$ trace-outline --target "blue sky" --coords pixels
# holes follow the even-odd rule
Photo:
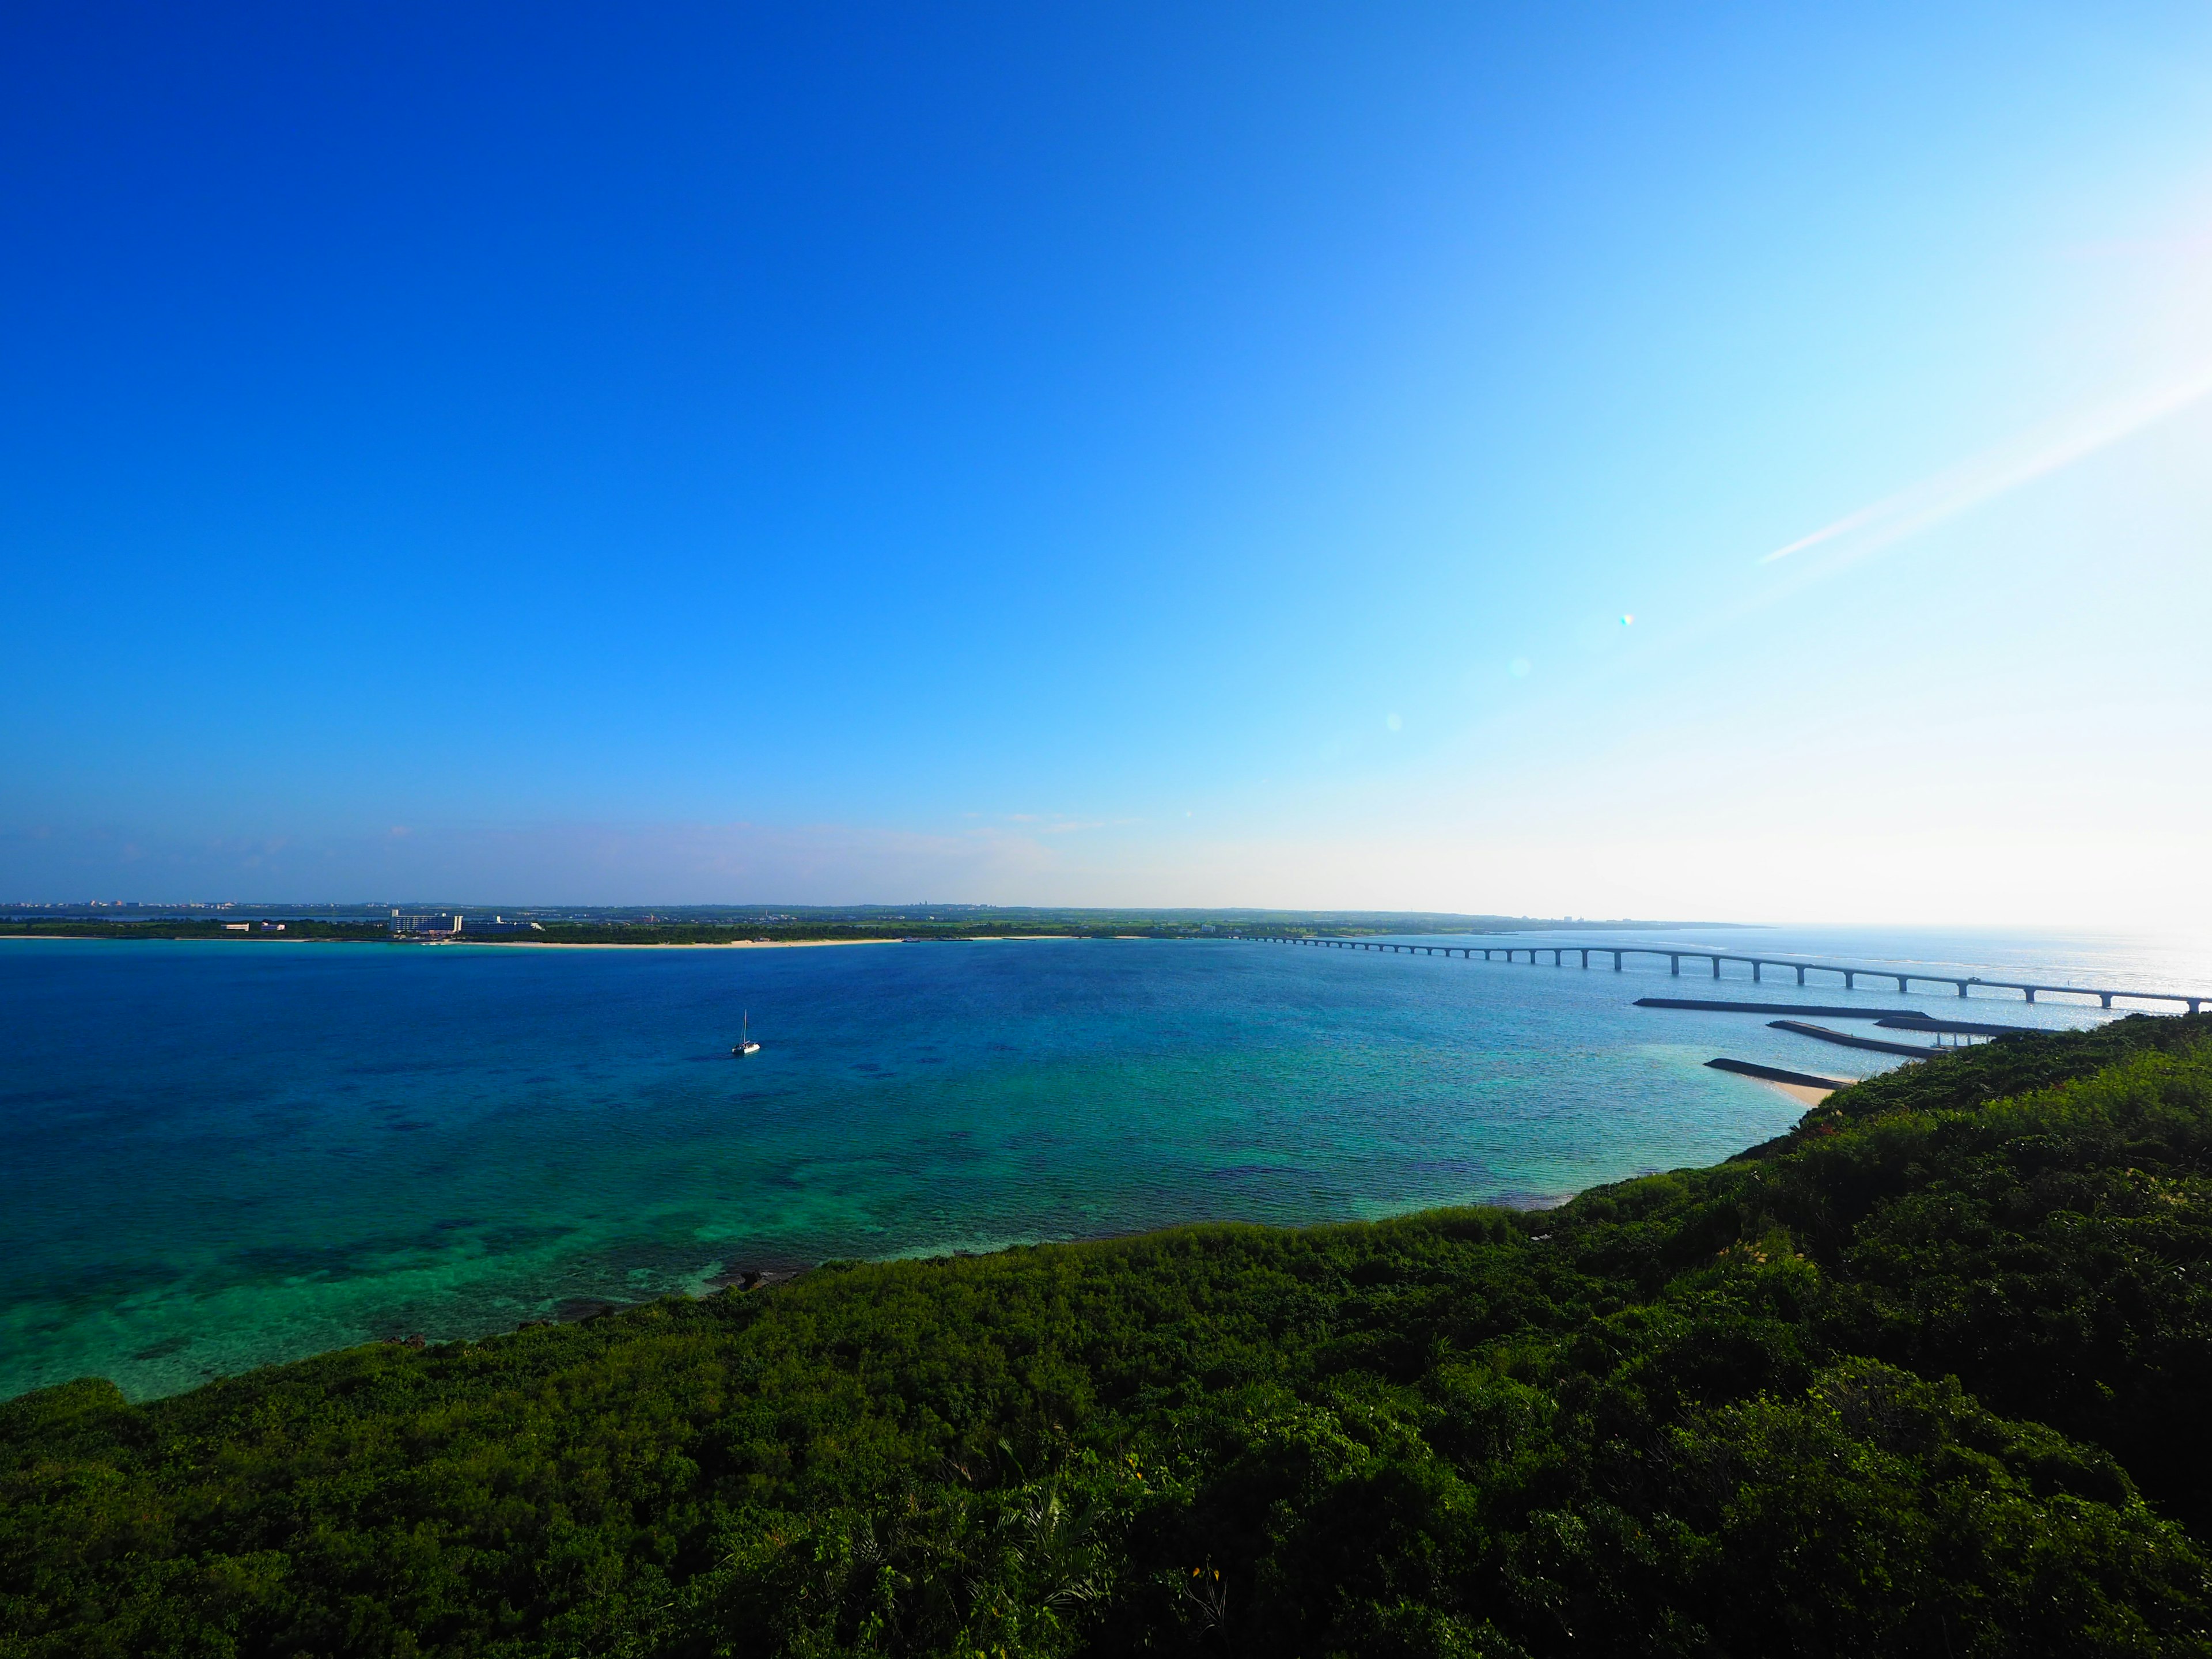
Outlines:
[[[0,897],[1259,903],[1785,920],[2212,924],[2204,853],[2212,807],[2212,14],[2183,7],[1110,8],[18,8],[0,77],[0,591],[14,628],[0,663]]]

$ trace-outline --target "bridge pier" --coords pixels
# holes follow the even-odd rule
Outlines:
[[[1680,977],[1684,956],[1707,960],[1714,980],[1721,980],[1725,960],[1749,963],[1754,982],[1763,982],[1766,966],[1792,969],[1797,987],[1807,987],[1809,971],[1841,974],[1845,989],[1855,991],[1859,976],[1893,982],[1899,995],[1909,995],[1913,982],[1953,985],[1960,1000],[1970,998],[1977,983],[2002,990],[2021,990],[2027,1003],[2034,1004],[2041,992],[2096,996],[2103,1011],[2112,1012],[2117,997],[2130,996],[2185,1006],[2190,1015],[2198,1015],[2212,1006],[2212,997],[2075,986],[2060,987],[1981,979],[1977,976],[1955,978],[1823,963],[1800,963],[1701,951],[1670,951],[1651,946],[1454,946],[1304,935],[1244,934],[1235,936],[1245,940],[1338,949],[1461,957],[1471,962],[1479,949],[1486,963],[1496,961],[1501,954],[1508,964],[1517,963],[1525,949],[1530,966],[1540,965],[1542,951],[1551,950],[1554,968],[1564,968],[1570,950],[1578,954],[1578,965],[1587,972],[1592,953],[1612,956],[1613,972],[1625,972],[1626,955],[1636,953],[1667,957],[1670,976]]]

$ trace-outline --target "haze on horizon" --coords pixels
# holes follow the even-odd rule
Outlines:
[[[660,9],[624,16],[576,7],[133,9],[37,3],[15,10],[4,76],[0,434],[0,899],[339,900],[440,893],[572,903],[973,902],[2211,928],[2212,15],[2197,7],[1578,8]]]

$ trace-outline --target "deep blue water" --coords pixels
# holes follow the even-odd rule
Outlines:
[[[391,1334],[475,1335],[601,1302],[703,1289],[741,1268],[1101,1235],[1206,1218],[1305,1223],[1483,1200],[1536,1205],[1638,1171],[1709,1163],[1786,1128],[1802,1108],[1777,1091],[1703,1066],[1717,1053],[1852,1077],[1886,1062],[1769,1030],[1757,1018],[1636,1010],[1635,995],[1710,992],[1710,981],[1220,942],[1040,941],[772,950],[582,951],[21,940],[1,943],[0,1395],[95,1372],[143,1397],[271,1361]],[[1898,942],[1743,933],[1729,943],[1868,957]],[[2174,960],[2080,945],[2089,971],[2175,975]],[[2082,1024],[2094,1010],[1976,1002],[1982,1017]],[[2032,943],[1919,941],[2003,968]],[[728,1054],[742,1009],[767,1047],[743,1062]],[[1836,1002],[1842,993],[1767,984],[1762,998]]]

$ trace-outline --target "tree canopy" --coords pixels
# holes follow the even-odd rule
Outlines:
[[[826,1264],[794,1282],[431,1348],[361,1346],[137,1406],[91,1378],[0,1406],[0,1655],[1402,1655],[1406,1656],[2166,1654],[2212,1652],[2212,1018],[2139,1018],[2081,1035],[2011,1038],[1911,1066],[1833,1096],[1789,1135],[1723,1164],[1597,1188],[1548,1213],[1464,1209],[1305,1231],[1219,1225],[933,1261]]]

